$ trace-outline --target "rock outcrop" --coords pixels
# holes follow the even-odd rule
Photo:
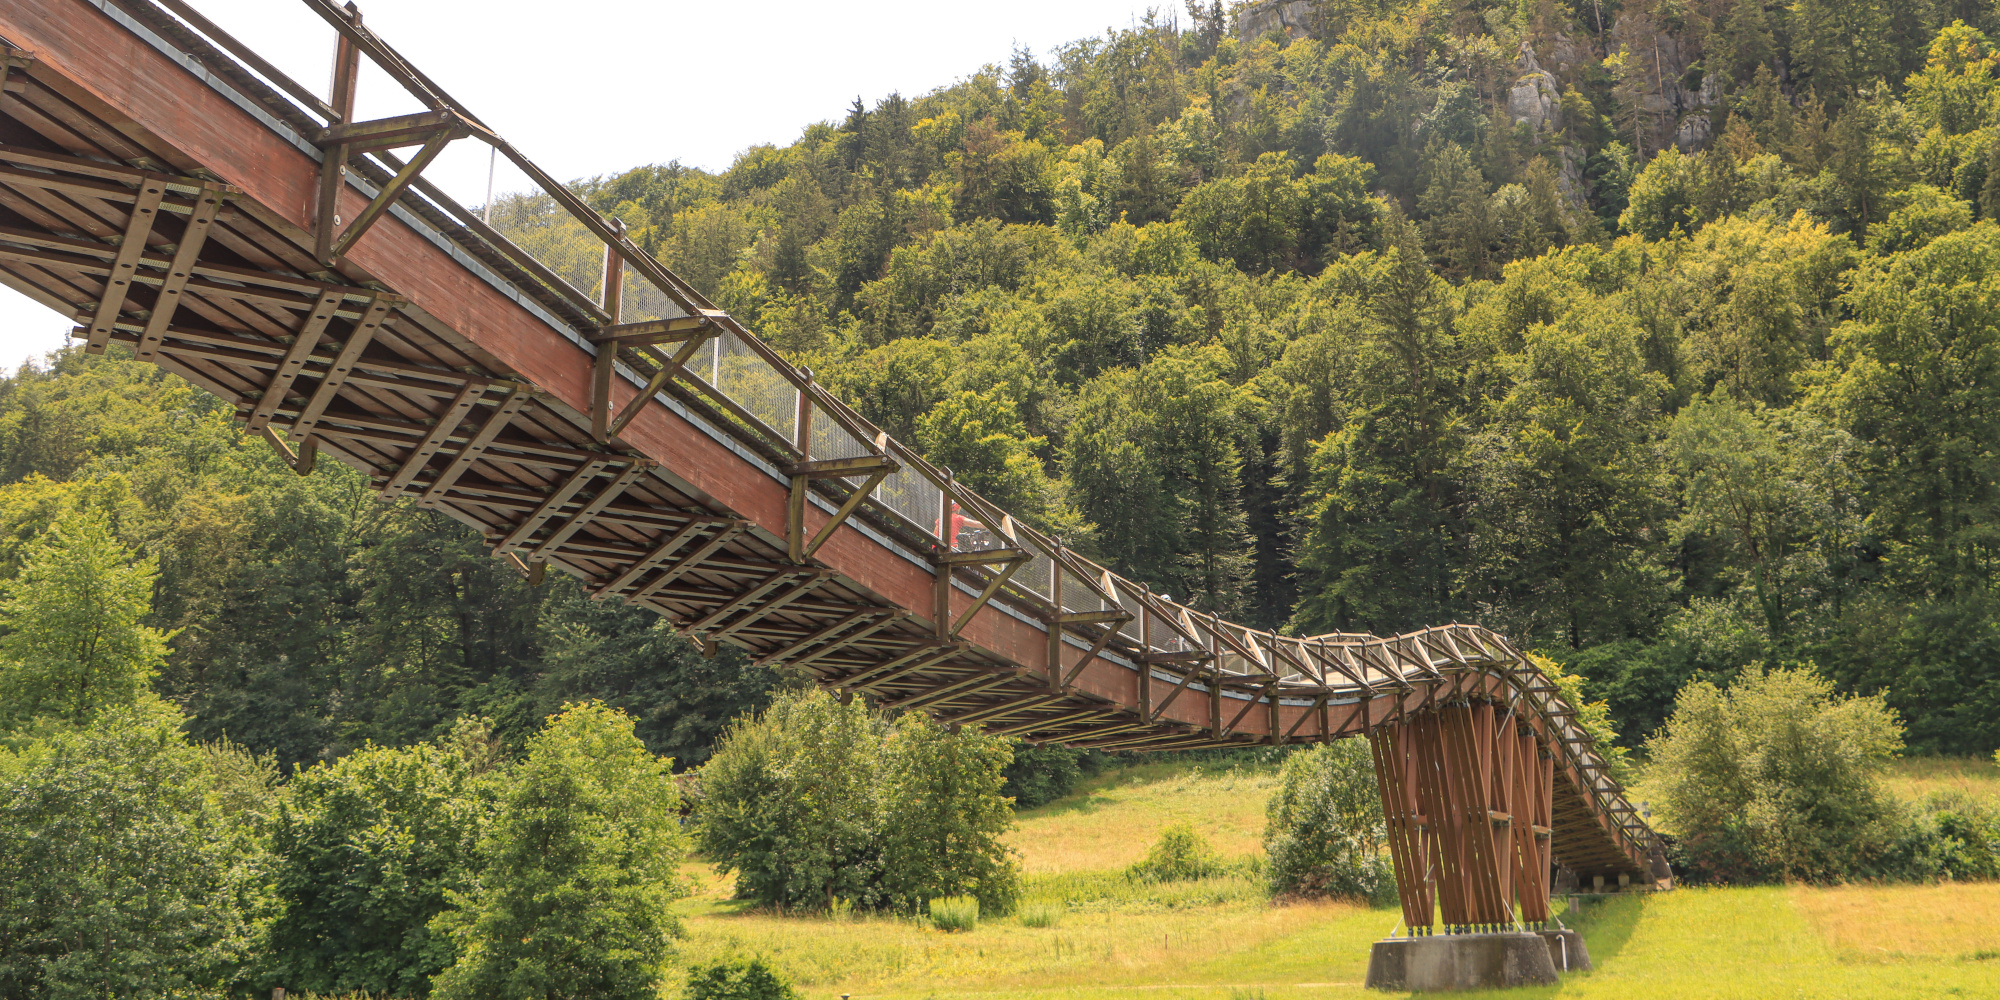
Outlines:
[[[1508,94],[1508,113],[1516,124],[1529,123],[1537,135],[1560,128],[1560,89],[1556,77],[1540,66],[1531,47],[1523,42],[1516,63],[1520,73]]]
[[[1244,43],[1254,43],[1273,31],[1281,31],[1294,40],[1310,36],[1313,19],[1312,3],[1308,0],[1259,0],[1236,11],[1238,36]]]

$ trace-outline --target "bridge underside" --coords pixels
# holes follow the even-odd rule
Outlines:
[[[0,279],[70,317],[93,352],[117,344],[219,396],[303,474],[327,457],[366,473],[385,501],[402,498],[465,522],[534,579],[554,566],[600,597],[652,608],[700,642],[735,645],[769,666],[811,673],[822,684],[988,731],[1085,747],[1145,749],[1314,741],[1372,732],[1411,926],[1428,925],[1434,901],[1450,924],[1502,923],[1516,896],[1528,921],[1545,912],[1549,861],[1585,876],[1646,878],[1649,835],[1549,682],[1498,635],[1458,625],[1388,639],[1344,635],[1292,638],[1252,631],[1146,592],[1007,517],[877,431],[593,217],[584,223],[607,236],[599,291],[587,295],[420,179],[422,153],[405,162],[356,138],[371,127],[246,67],[229,39],[143,0],[0,0],[6,68],[0,95]],[[415,73],[432,117],[406,127],[425,147],[484,128]],[[345,57],[396,58],[356,23],[340,26]],[[634,322],[627,285],[635,268],[657,304]],[[977,520],[984,540],[961,537],[955,515]]]

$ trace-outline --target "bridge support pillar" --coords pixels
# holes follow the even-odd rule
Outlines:
[[[1541,933],[1524,931],[1439,935],[1383,939],[1373,946],[1366,983],[1369,988],[1413,992],[1484,989],[1557,984],[1557,966],[1549,941]]]

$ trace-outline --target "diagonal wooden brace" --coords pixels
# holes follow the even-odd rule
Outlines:
[[[315,467],[318,451],[317,440],[309,438],[302,442],[301,447],[296,452],[267,425],[259,433],[272,447],[282,460],[300,476],[309,476]]]
[[[283,403],[293,383],[304,370],[305,365],[344,297],[344,293],[336,290],[326,290],[320,294],[302,322],[278,367],[249,416],[247,424],[249,431],[260,431],[267,425]]]
[[[487,387],[487,382],[469,381],[455,397],[424,438],[405,460],[380,492],[380,499],[391,500],[400,494],[443,446],[475,406]]]
[[[1117,633],[1115,629],[1107,628],[1090,649],[1087,654],[1064,675],[1059,688],[1065,691],[1069,690],[1074,681],[1089,664],[1094,661]]]
[[[638,604],[691,570],[749,527],[749,522],[738,521],[733,523],[687,556],[665,569],[657,578],[626,598],[626,604]]]
[[[160,343],[177,311],[181,294],[193,274],[199,253],[205,244],[223,200],[222,185],[210,182],[205,184],[186,223],[185,231],[178,244],[167,273],[158,288],[153,308],[135,350],[135,358],[151,362],[158,352]]]
[[[1014,574],[1033,557],[1024,554],[1023,558],[1009,560],[999,572],[992,575],[982,591],[971,605],[967,608],[950,628],[949,637],[955,637],[970,621],[978,611],[985,607]]]
[[[333,258],[343,256],[384,215],[421,171],[435,159],[454,136],[453,130],[443,130],[433,134],[418,153],[399,170],[380,190],[374,199],[347,227],[330,249],[330,256],[323,262],[331,264]]]
[[[580,490],[612,463],[610,457],[598,457],[587,461],[495,546],[494,556],[501,556],[523,547],[529,538],[560,511]]]
[[[532,554],[533,558],[545,559],[578,531],[595,519],[600,513],[654,467],[650,461],[635,458],[614,480],[602,489],[579,511],[537,546]]]
[[[601,599],[611,596],[623,590],[652,569],[662,564],[697,534],[713,525],[712,521],[691,521],[673,533],[645,557],[634,563],[610,582],[596,589],[591,596]]]
[[[799,561],[812,557],[833,535],[836,529],[847,520],[860,505],[889,474],[885,471],[878,471],[869,477],[865,483],[855,489],[842,505],[801,550]],[[802,534],[803,525],[801,521],[792,534],[795,539]]]
[[[353,371],[356,364],[389,312],[399,301],[385,294],[378,294],[370,303],[356,323],[346,343],[321,377],[319,384],[291,428],[292,438],[300,440],[310,438],[323,414]]]
[[[526,385],[515,385],[481,427],[458,453],[453,460],[426,489],[419,502],[425,508],[434,509],[441,503],[444,495],[485,451],[519,411],[526,406],[534,395]]]
[[[103,352],[120,313],[144,251],[166,189],[164,182],[149,179],[141,185],[104,289],[88,329],[85,353],[98,354]]]

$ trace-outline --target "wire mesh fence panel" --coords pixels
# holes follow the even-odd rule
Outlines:
[[[873,450],[852,434],[842,425],[821,409],[813,409],[808,427],[808,457],[815,461],[861,458],[873,454]],[[843,482],[852,487],[858,487],[866,481],[866,476],[844,477]]]
[[[792,440],[799,392],[794,384],[732,332],[725,331],[716,338],[715,381],[710,384],[787,440]]]
[[[1094,588],[1066,569],[1062,569],[1061,585],[1064,610],[1075,612],[1094,612],[1108,609]]]
[[[1143,618],[1145,606],[1140,599],[1137,589],[1124,580],[1114,578],[1114,594],[1118,599],[1118,605],[1131,615],[1131,619],[1123,623],[1119,629],[1120,634],[1136,643],[1143,640]]]
[[[627,323],[680,318],[688,315],[687,311],[661,290],[648,278],[627,264],[624,270],[619,321]]]
[[[495,197],[490,208],[490,225],[578,291],[594,301],[601,301],[606,244],[539,187],[530,186],[528,190]]]
[[[1049,597],[1054,564],[1051,556],[1039,551],[1034,551],[1030,561],[1017,570],[1010,582],[1018,589],[1032,593],[1045,599]]]
[[[943,514],[943,491],[913,468],[906,466],[886,477],[877,488],[875,498],[880,505],[896,514],[918,530],[934,538],[942,538]]]
[[[1151,646],[1155,651],[1169,653],[1189,652],[1194,648],[1183,635],[1174,617],[1157,613],[1149,609],[1147,613],[1150,632]]]

